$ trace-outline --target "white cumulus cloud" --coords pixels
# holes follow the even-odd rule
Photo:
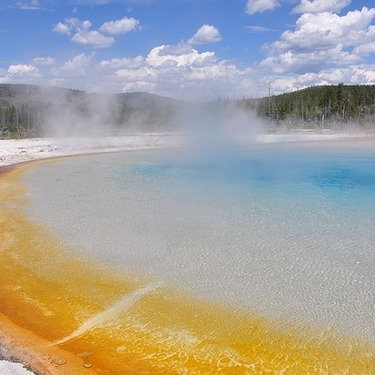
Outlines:
[[[62,35],[70,35],[71,31],[72,28],[70,24],[66,23],[59,22],[54,26],[53,31],[55,32]]]
[[[115,43],[115,39],[113,37],[109,37],[104,35],[97,31],[93,30],[94,31],[81,31],[76,33],[72,38],[72,42],[83,45],[87,45],[96,48],[106,48],[111,46]]]
[[[152,49],[148,55],[146,59],[147,63],[151,66],[161,66],[166,63],[164,62],[171,61],[175,62],[177,67],[183,66],[187,66],[202,65],[202,63],[206,65],[214,62],[216,58],[214,52],[206,52],[200,53],[195,49],[189,46],[185,49],[183,53],[180,52],[180,46],[174,46],[162,45]]]
[[[32,65],[20,64],[13,64],[15,65],[10,65],[8,69],[8,74],[11,76],[17,76],[27,78],[31,77],[35,77],[39,75],[39,71],[38,68]]]
[[[134,18],[131,18],[125,17],[123,18],[115,21],[111,21],[103,23],[99,30],[104,33],[111,35],[116,35],[125,34],[132,31],[139,29],[140,25],[140,21]]]
[[[285,31],[281,36],[280,40],[265,46],[264,49],[268,56],[261,64],[264,68],[273,69],[278,72],[293,72],[302,73],[318,71],[322,69],[328,64],[334,64],[341,65],[357,63],[367,54],[373,50],[372,45],[375,41],[375,27],[370,25],[375,16],[375,8],[369,9],[363,6],[362,10],[351,11],[342,16],[331,12],[316,13],[306,13],[299,17],[294,31]]]
[[[64,23],[60,22],[56,24],[53,30],[57,33],[64,35],[74,35],[71,37],[71,41],[77,44],[86,45],[95,48],[106,48],[111,46],[115,43],[115,39],[111,36],[107,36],[96,30],[91,30],[92,24],[89,20],[82,21],[77,18],[73,17],[71,18],[67,18]]]
[[[101,62],[100,61],[100,66],[104,68],[117,69],[125,68],[134,69],[138,68],[144,65],[145,60],[143,56],[138,56],[134,58],[114,58],[110,60],[105,60]]]
[[[356,54],[360,55],[365,56],[372,54],[375,54],[375,26],[372,26],[371,29],[372,38],[367,38],[370,39],[367,43],[366,41],[360,45],[354,48],[353,53]]]
[[[256,13],[262,13],[266,11],[272,10],[281,5],[276,1],[278,0],[248,0],[245,10],[247,14],[252,15]]]
[[[87,72],[92,65],[95,54],[90,54],[88,55],[83,53],[75,56],[71,59],[59,66],[54,67],[51,71],[53,77],[62,79],[63,78],[68,79],[80,77],[85,77],[87,74]]]
[[[29,1],[17,1],[15,6],[23,10],[43,10],[43,9],[40,4],[39,0],[33,0]]]
[[[217,42],[221,41],[221,36],[219,30],[215,27],[211,25],[205,24],[198,29],[198,30],[188,42],[193,45],[214,43]]]
[[[100,75],[106,77],[106,83],[118,88],[111,91],[145,91],[168,96],[193,99],[206,98],[215,98],[220,95],[224,96],[231,95],[247,95],[251,89],[251,80],[247,71],[238,69],[234,64],[218,59],[214,52],[207,51],[200,53],[188,43],[182,42],[176,45],[162,45],[152,48],[146,57],[138,56],[133,59],[128,58],[103,61],[99,64],[100,69]]]
[[[37,57],[33,59],[33,63],[37,65],[42,65],[46,66],[53,65],[55,63],[55,59],[50,57]]]
[[[53,31],[60,34],[70,35],[73,31],[85,31],[89,30],[92,25],[90,21],[86,20],[82,21],[77,18],[73,17],[71,18],[66,18],[64,22],[59,22],[54,26]]]
[[[315,85],[336,85],[342,82],[355,85],[360,84],[375,84],[375,66],[371,65],[351,65],[353,66],[342,68],[333,68],[327,69],[314,73],[307,73],[300,75],[275,75],[266,77],[268,81],[263,83],[265,84],[270,81],[272,82],[272,88],[275,94],[282,93],[286,91],[293,91],[309,87]]]
[[[296,7],[293,10],[294,13],[313,13],[330,12],[334,12],[338,13],[344,8],[348,6],[351,2],[351,0],[329,0],[331,1],[323,0],[301,0],[301,3]]]

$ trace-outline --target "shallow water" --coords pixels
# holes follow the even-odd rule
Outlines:
[[[195,152],[180,150],[137,152],[72,158],[23,166],[2,177],[0,187],[0,312],[20,327],[30,331],[48,344],[73,353],[100,374],[163,374],[356,373],[375,373],[375,353],[373,339],[373,252],[372,248],[374,144],[366,142],[347,144],[339,142],[288,147],[262,146],[244,150],[221,146]],[[73,373],[86,373],[83,367]]]
[[[67,159],[27,172],[22,180],[28,184],[28,213],[37,221],[48,227],[69,245],[103,262],[115,265],[140,275],[148,275],[172,286],[179,287],[201,297],[271,318],[279,318],[287,322],[306,323],[313,327],[326,328],[375,343],[375,257],[373,224],[375,220],[375,153],[372,148],[353,148],[347,146],[334,148],[265,146],[249,150],[218,149],[203,158],[177,151],[144,151],[91,156]]]

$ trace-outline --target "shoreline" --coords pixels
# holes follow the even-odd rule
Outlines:
[[[141,149],[163,148],[181,144],[181,137],[174,133],[149,133],[142,135],[135,135],[112,137],[64,138],[41,138],[9,139],[0,139],[0,168],[6,166],[30,161],[62,157],[97,153],[101,153],[136,150]]]
[[[180,147],[185,145],[184,133],[148,133],[138,135],[103,137],[77,138],[36,138],[14,139],[0,139],[0,173],[6,173],[8,167],[12,166],[16,167],[30,161],[53,159],[61,157],[74,156],[98,153],[104,153],[164,148]],[[259,134],[248,136],[241,135],[237,138],[232,139],[229,146],[247,147],[257,145],[266,145],[279,144],[283,145],[294,144],[315,143],[316,145],[327,144],[331,142],[339,142],[348,141],[352,142],[375,141],[375,135],[373,132],[367,133],[326,133],[304,132],[296,132],[294,133],[264,134]]]
[[[98,373],[91,368],[91,364],[85,363],[84,359],[77,356],[72,353],[50,343],[50,342],[38,336],[29,330],[18,325],[11,320],[7,316],[0,312],[0,375],[50,375],[93,374]],[[69,155],[64,156],[58,156],[41,159],[33,159],[0,166],[0,182],[6,175],[15,171],[19,168],[31,163],[51,159],[63,157],[69,157]]]
[[[38,161],[105,152],[116,152],[136,150],[143,148],[149,148],[168,147],[164,134],[148,134],[144,136],[114,137],[87,139],[65,139],[61,140],[48,138],[39,138],[4,140],[0,140],[0,179],[19,168],[33,162]],[[96,374],[93,370],[89,369],[82,360],[71,353],[55,347],[51,347],[49,343],[35,335],[31,332],[16,325],[0,312],[0,375],[7,375],[11,373],[15,375],[28,375],[32,374],[51,375],[63,375],[78,374],[82,371],[86,374]],[[44,352],[43,356],[37,355]]]
[[[49,342],[37,336],[31,332],[18,326],[7,318],[6,316],[0,313],[0,366],[2,362],[11,364],[18,363],[23,364],[24,372],[15,372],[15,374],[33,374],[26,370],[30,368],[34,374],[46,375],[75,374],[79,374],[82,372],[86,374],[96,374],[94,370],[90,369],[83,359],[69,352],[55,346],[51,346]],[[147,144],[139,142],[130,146],[127,144],[115,147],[87,147],[82,150],[77,149],[61,151],[55,148],[47,154],[33,150],[29,154],[22,152],[20,156],[15,149],[15,157],[7,159],[7,164],[0,165],[0,178],[20,167],[34,161],[60,158],[78,155],[99,153],[106,152],[116,152],[145,149],[146,148],[169,147],[174,145],[167,142],[161,142],[161,135],[157,135],[157,141],[152,144]],[[375,140],[374,135],[351,137],[347,135],[336,138],[324,136],[319,139],[312,139],[307,135],[296,140],[288,141],[281,141],[281,143],[295,142],[300,143],[311,141],[319,145],[321,141],[339,141],[344,140],[348,141]],[[30,140],[15,141],[16,147],[22,147],[20,151],[24,151],[30,143]],[[2,373],[0,368],[0,374],[8,375],[6,372]],[[1,158],[1,149],[0,152],[0,161],[4,161]],[[22,159],[27,154],[27,160]],[[274,142],[263,142],[268,144]]]
[[[93,375],[97,373],[90,368],[90,364],[85,363],[84,359],[77,356],[56,346],[52,345],[47,341],[34,334],[30,331],[19,326],[14,323],[8,318],[0,313],[0,358],[4,358],[0,362],[11,364],[19,364],[25,370],[19,374],[62,375],[67,375],[85,373],[83,374]],[[20,366],[18,366],[20,371],[22,371]],[[3,375],[10,375],[5,373]],[[14,372],[9,373],[14,374]]]

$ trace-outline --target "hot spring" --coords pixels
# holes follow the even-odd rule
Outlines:
[[[128,373],[144,370],[159,373],[258,373],[262,371],[306,373],[324,370],[362,372],[374,365],[375,325],[375,253],[374,249],[375,195],[375,155],[373,142],[341,142],[309,143],[277,145],[255,145],[251,148],[233,149],[221,145],[205,154],[177,149],[138,151],[67,158],[41,164],[36,168],[26,169],[20,181],[27,186],[23,208],[32,231],[43,231],[46,243],[32,254],[20,253],[17,259],[25,258],[23,265],[44,281],[56,290],[46,299],[35,291],[33,298],[45,307],[44,318],[65,322],[48,334],[34,322],[34,327],[52,342],[74,352],[89,349],[98,368],[107,368],[110,361],[126,364]],[[65,250],[53,250],[57,237]],[[49,308],[61,300],[61,306]],[[87,259],[95,263],[86,266]]]

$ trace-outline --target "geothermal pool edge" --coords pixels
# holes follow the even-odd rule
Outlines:
[[[93,368],[90,368],[90,363],[86,363],[82,358],[76,356],[70,352],[55,346],[51,346],[49,341],[42,338],[28,330],[20,327],[10,320],[7,316],[0,314],[0,340],[3,344],[0,343],[5,349],[3,350],[9,359],[15,359],[25,364],[35,372],[42,375],[48,374],[55,375],[65,374],[96,373]],[[23,166],[27,171],[29,162],[0,168],[0,179],[5,178],[9,174],[22,172]],[[368,348],[370,352],[374,353],[373,349]],[[38,163],[34,164],[37,168]]]

